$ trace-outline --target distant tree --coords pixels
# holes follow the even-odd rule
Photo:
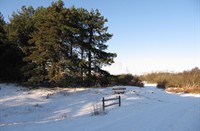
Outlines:
[[[193,87],[199,87],[200,85],[200,69],[197,67],[195,67],[195,68],[178,73],[174,73],[164,72],[153,73],[147,74],[142,77],[143,80],[149,82],[158,83],[158,87],[164,88],[173,87],[184,87],[182,88],[188,87],[186,88]]]
[[[145,85],[143,83],[138,76],[134,76],[131,74],[122,74],[120,75],[112,77],[115,79],[115,83],[114,81],[115,85],[133,86],[143,87]]]
[[[117,80],[119,85],[130,85],[130,84],[134,77],[130,74],[123,74],[118,76],[118,80]]]
[[[200,86],[200,69],[197,67],[194,68],[188,71],[184,71],[182,75],[183,75],[183,78],[185,83],[184,84],[188,87],[195,87]]]

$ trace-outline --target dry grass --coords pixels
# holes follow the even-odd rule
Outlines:
[[[176,93],[184,92],[185,93],[196,94],[200,94],[200,87],[183,87],[185,88],[182,87],[180,88],[167,88],[166,91]]]

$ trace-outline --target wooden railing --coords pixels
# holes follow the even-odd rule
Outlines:
[[[118,104],[120,108],[121,104],[121,97],[119,96],[120,97],[106,99],[103,97],[102,100],[103,105],[102,103],[103,109],[103,111],[105,111],[105,107],[112,106]],[[115,101],[118,100],[117,102],[114,102],[110,104],[107,104],[104,102],[109,101]]]

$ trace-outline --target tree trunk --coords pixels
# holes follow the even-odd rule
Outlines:
[[[72,59],[73,53],[73,46],[71,42],[70,47],[70,56]]]
[[[88,86],[91,86],[91,78],[92,66],[91,68],[92,63],[92,59],[90,58],[92,58],[91,54],[92,56],[91,50],[91,48],[88,53]]]
[[[90,34],[89,44],[88,53],[88,86],[91,86],[91,74],[92,66],[91,68],[92,62],[92,41],[93,33],[93,29],[91,29]]]
[[[82,85],[83,87],[83,80],[84,82],[83,73],[83,67],[84,69],[83,64],[82,62],[84,61],[84,55],[83,57],[84,53],[84,49],[82,45],[81,50],[81,75]]]

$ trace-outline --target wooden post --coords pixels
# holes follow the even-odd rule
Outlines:
[[[121,97],[119,95],[119,108],[121,105]]]
[[[105,111],[105,105],[104,96],[102,100],[103,106],[102,104],[103,108],[103,111]]]

